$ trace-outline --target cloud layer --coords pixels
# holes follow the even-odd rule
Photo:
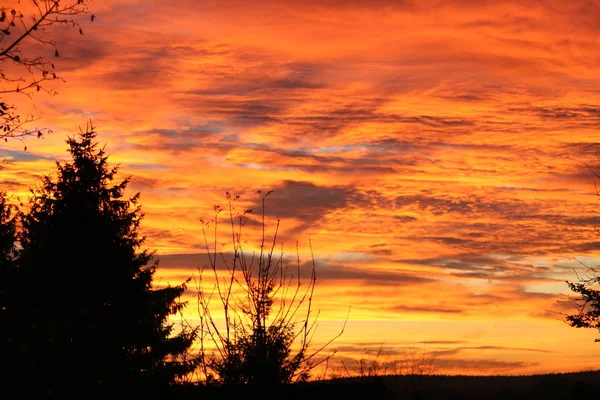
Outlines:
[[[34,110],[55,133],[41,140],[31,140],[25,153],[20,142],[2,143],[1,188],[21,198],[52,168],[52,160],[66,158],[64,139],[92,119],[113,162],[119,163],[123,176],[132,175],[131,190],[141,191],[148,247],[159,251],[163,280],[181,281],[205,261],[201,219],[210,220],[215,203],[226,207],[225,191],[240,195],[233,213],[251,209],[244,231],[251,249],[260,239],[262,201],[256,190],[273,191],[266,199],[267,233],[272,233],[278,218],[286,254],[294,254],[297,240],[303,264],[310,259],[309,237],[319,270],[318,303],[326,326],[337,327],[352,304],[345,356],[358,357],[363,342],[387,343],[397,347],[426,342],[438,355],[440,372],[479,373],[523,373],[576,370],[597,365],[600,349],[593,346],[594,333],[568,328],[556,312],[568,312],[565,281],[583,268],[578,260],[594,266],[598,256],[596,228],[599,222],[592,169],[600,172],[598,130],[600,123],[598,48],[598,7],[587,1],[516,2],[464,1],[299,1],[290,2],[194,1],[182,0],[163,2],[113,0],[93,5],[96,22],[86,25],[84,37],[55,32],[62,54],[55,64],[67,82],[56,87],[60,96],[18,100],[23,110]],[[227,231],[222,231],[221,249],[227,252]]]

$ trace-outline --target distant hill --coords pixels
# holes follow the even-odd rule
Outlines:
[[[247,399],[270,400],[314,400],[318,399],[361,400],[386,400],[390,399],[407,400],[567,400],[591,400],[600,399],[600,371],[522,376],[490,376],[406,375],[360,378],[347,378],[327,380],[293,385],[283,385],[263,387],[246,385],[204,388],[193,385],[181,387],[170,396],[156,397],[172,399],[194,398],[228,400]]]
[[[600,370],[583,372],[520,376],[460,376],[438,375],[425,376],[413,375],[389,376],[370,378],[357,378],[334,380],[337,382],[363,380],[371,380],[383,383],[388,389],[393,399],[467,400],[492,399],[513,400],[596,399],[600,398]]]

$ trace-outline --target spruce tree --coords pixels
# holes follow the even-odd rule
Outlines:
[[[22,231],[19,237],[22,249],[19,259],[18,295],[11,299],[14,305],[13,358],[16,368],[15,382],[24,376],[37,382],[36,386],[45,395],[61,397],[78,393],[85,398],[98,394],[137,393],[167,387],[176,377],[189,371],[194,366],[178,357],[191,345],[194,336],[187,331],[174,335],[173,324],[168,324],[167,317],[179,311],[185,304],[179,300],[186,284],[158,289],[151,286],[158,262],[153,262],[153,253],[140,249],[145,239],[137,233],[143,215],[138,204],[139,193],[128,199],[124,195],[129,179],[116,181],[117,167],[110,168],[104,148],[99,148],[93,128],[89,128],[67,141],[72,162],[56,163],[57,177],[45,176],[40,188],[32,191],[29,211],[22,216]]]
[[[9,362],[9,351],[11,347],[9,331],[8,330],[8,312],[9,300],[11,293],[13,279],[15,274],[16,240],[16,221],[17,209],[9,203],[5,192],[0,192],[0,383],[2,383],[2,379],[12,367]]]
[[[16,218],[17,210],[15,206],[11,205],[8,201],[6,192],[0,192],[0,313],[4,313],[6,310],[8,293],[14,272],[16,252]]]
[[[17,208],[9,203],[6,192],[0,191],[0,269],[12,263],[16,254],[16,218]]]

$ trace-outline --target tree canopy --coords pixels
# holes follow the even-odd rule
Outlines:
[[[18,259],[16,286],[8,306],[11,344],[12,382],[23,376],[40,381],[38,386],[59,397],[90,388],[95,393],[119,393],[128,388],[132,390],[166,387],[177,377],[190,371],[194,365],[179,357],[193,342],[193,334],[186,331],[175,334],[173,324],[167,323],[168,316],[178,312],[185,305],[179,299],[185,289],[185,283],[174,287],[153,288],[153,278],[157,265],[148,249],[140,251],[145,239],[137,233],[142,216],[138,193],[126,199],[125,192],[129,180],[116,181],[117,167],[109,167],[104,149],[99,147],[92,127],[67,141],[72,161],[56,164],[57,177],[45,176],[39,189],[32,190],[29,211],[21,215],[22,229],[18,238],[22,247]]]

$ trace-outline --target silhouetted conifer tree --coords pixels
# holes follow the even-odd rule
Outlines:
[[[5,191],[0,193],[0,311],[4,311],[6,307],[7,301],[8,290],[13,272],[15,262],[16,250],[16,208],[8,203]]]
[[[8,203],[6,192],[0,192],[0,268],[3,268],[7,265],[12,264],[16,253],[16,207]]]
[[[188,372],[193,366],[179,357],[191,344],[194,336],[188,332],[174,334],[172,325],[167,322],[168,316],[179,311],[185,304],[178,300],[186,285],[157,289],[151,287],[157,264],[147,250],[138,251],[145,239],[137,234],[142,215],[138,205],[139,193],[128,199],[123,197],[129,179],[115,183],[116,168],[109,168],[104,148],[99,150],[94,129],[90,127],[77,138],[69,138],[68,142],[72,162],[57,163],[57,177],[45,176],[40,189],[32,190],[31,209],[22,216],[21,251],[19,262],[18,295],[13,298],[14,312],[11,317],[15,327],[13,332],[14,382],[26,380],[45,394],[61,398],[76,392],[84,399],[98,394],[137,393],[147,390],[157,391],[168,386],[178,376]]]
[[[5,191],[0,193],[0,378],[6,375],[11,367],[8,356],[8,352],[10,348],[10,335],[6,328],[8,325],[8,306],[12,285],[13,278],[15,273],[16,239],[16,208],[8,203]]]

